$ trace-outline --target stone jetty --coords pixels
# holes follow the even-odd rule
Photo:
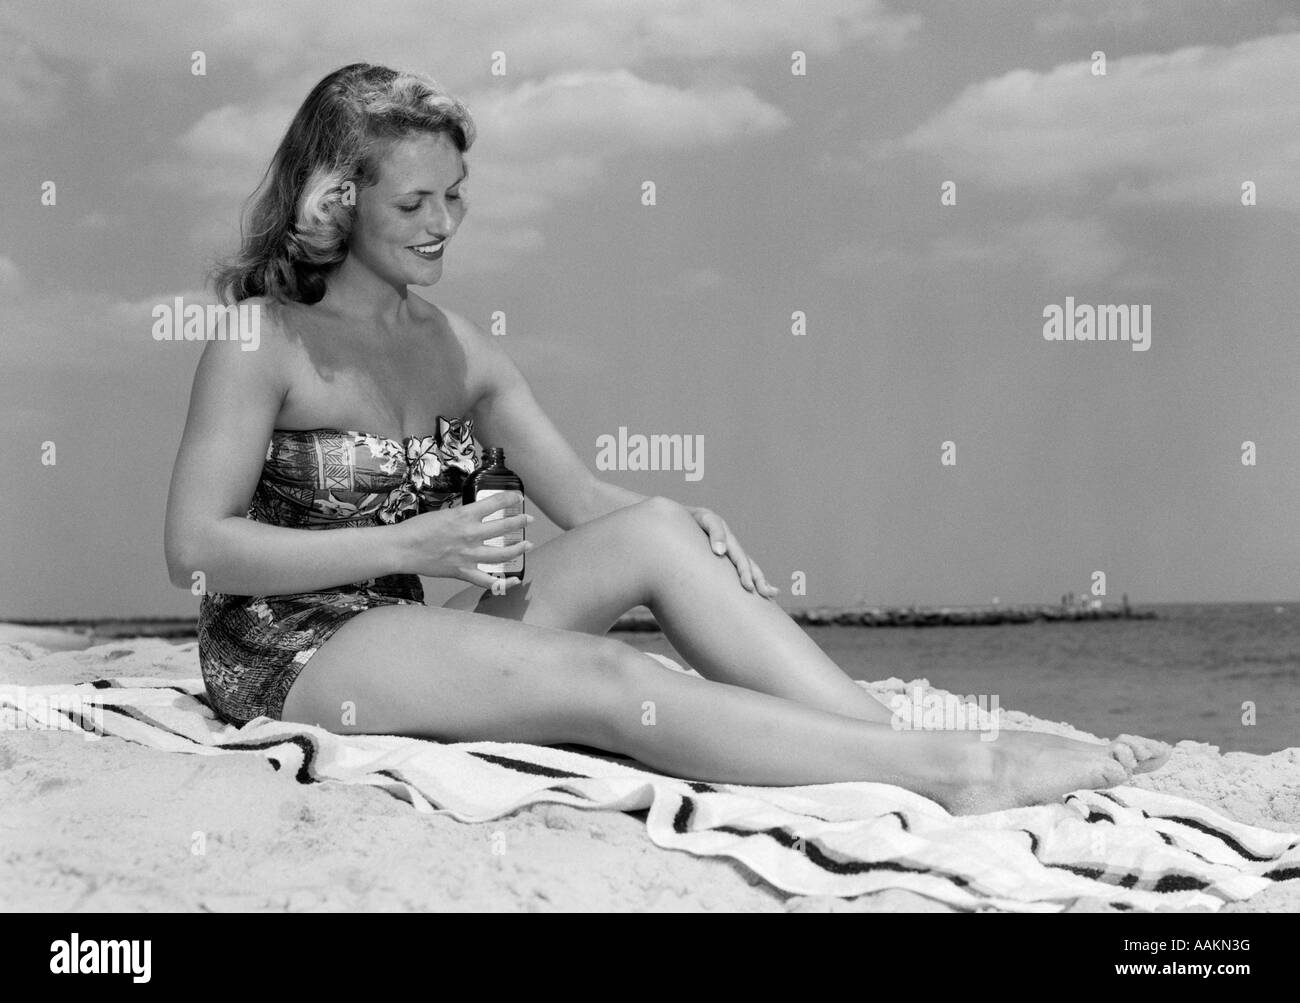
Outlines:
[[[1038,622],[1088,621],[1135,619],[1144,620],[1157,618],[1154,611],[1134,609],[1126,604],[1122,606],[1093,606],[1084,604],[1042,605],[995,604],[976,606],[946,606],[936,607],[910,606],[810,607],[789,611],[792,619],[804,626],[926,627],[1019,624]],[[623,631],[658,631],[660,626],[650,612],[633,610],[621,617],[611,629]]]
[[[997,604],[974,606],[863,606],[843,607],[821,606],[790,610],[791,619],[804,626],[924,627],[1017,624],[1041,622],[1135,619],[1156,619],[1156,612],[1136,610],[1127,605],[1095,606],[1075,601],[1056,605],[1023,605]],[[196,621],[194,617],[181,618],[133,618],[90,620],[14,620],[11,624],[57,629],[85,634],[89,644],[126,637],[149,636],[180,640],[196,637]],[[642,608],[625,613],[610,629],[618,631],[652,632],[661,628],[649,610]]]

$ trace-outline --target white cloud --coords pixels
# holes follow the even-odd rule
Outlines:
[[[268,105],[251,107],[229,104],[207,112],[176,140],[177,152],[146,166],[139,175],[146,182],[184,191],[195,197],[243,199],[255,189],[291,119],[294,109],[288,105],[273,103]]]
[[[602,181],[612,158],[635,151],[681,150],[705,144],[736,143],[786,127],[786,115],[744,84],[751,71],[785,70],[792,49],[828,57],[848,49],[896,50],[908,44],[922,22],[918,15],[894,13],[883,0],[560,0],[536,5],[503,0],[432,6],[424,0],[376,0],[359,9],[351,0],[291,0],[271,5],[242,0],[193,0],[182,7],[160,0],[70,8],[34,0],[8,0],[0,10],[0,35],[28,40],[27,56],[0,72],[0,94],[35,117],[30,89],[16,90],[16,81],[45,80],[49,53],[91,99],[107,104],[128,94],[126,84],[177,88],[182,107],[206,102],[209,108],[176,138],[173,149],[158,154],[135,172],[135,182],[185,193],[197,214],[233,219],[261,176],[296,107],[325,72],[363,56],[390,66],[423,69],[468,102],[480,126],[470,198],[475,218],[510,224],[480,238],[484,267],[505,266],[494,254],[520,254],[545,243],[535,221],[558,203]],[[226,230],[203,219],[187,227],[197,248],[216,247]],[[206,53],[208,77],[190,76],[190,54],[197,49]],[[506,53],[507,76],[490,75],[492,54]]]
[[[529,82],[500,95],[470,95],[466,98],[479,126],[479,139],[469,155],[474,165],[470,186],[472,211],[490,219],[514,220],[547,211],[557,199],[576,198],[588,187],[601,181],[610,159],[634,150],[661,151],[720,145],[778,131],[789,125],[786,115],[743,86],[697,89],[646,81],[625,70],[569,73]]]
[[[624,69],[609,71],[579,71],[526,82],[505,93],[483,96],[470,104],[487,140],[500,150],[530,156],[591,146],[604,155],[638,147],[679,149],[727,142],[749,134],[763,134],[783,128],[789,121],[782,111],[762,101],[748,87],[701,88],[683,87],[647,81]]]
[[[606,176],[611,159],[635,151],[677,150],[739,142],[786,128],[788,117],[747,88],[736,84],[680,87],[641,79],[627,70],[573,72],[522,83],[499,92],[466,93],[463,97],[475,118],[479,137],[468,154],[473,173],[467,187],[471,217],[457,241],[457,255],[474,271],[502,271],[519,257],[542,249],[546,239],[534,221],[565,199],[577,200]],[[227,202],[232,211],[254,189],[291,118],[293,107],[276,102],[259,107],[224,105],[205,114],[178,139],[176,152],[142,170],[145,182]],[[198,245],[215,249],[229,246],[230,224],[210,222],[194,228],[193,238]]]
[[[474,205],[502,215],[545,211],[556,192],[598,180],[605,159],[637,148],[664,149],[719,144],[779,130],[789,123],[784,113],[742,86],[696,89],[646,81],[625,70],[574,72],[526,82],[501,92],[466,93],[462,96],[474,115],[479,137],[468,157],[485,161],[481,168],[476,163],[470,186]],[[291,119],[294,107],[278,102],[264,106],[225,105],[206,113],[177,140],[178,154],[149,167],[146,177],[161,184],[188,189],[202,196],[245,196],[254,188]]]
[[[516,0],[487,0],[435,6],[424,0],[373,0],[360,7],[352,0],[286,0],[272,5],[253,0],[192,0],[180,6],[168,0],[141,0],[128,4],[49,5],[42,0],[8,0],[0,12],[0,28],[11,33],[23,29],[38,48],[90,66],[188,73],[189,52],[197,48],[207,54],[210,73],[245,70],[267,81],[306,71],[319,79],[326,68],[354,61],[359,53],[381,53],[390,65],[423,68],[451,86],[484,77],[493,51],[506,52],[508,72],[530,77],[582,68],[621,68],[668,60],[704,62],[753,58],[786,59],[793,48],[826,55],[860,43],[882,50],[904,47],[921,24],[919,15],[893,13],[882,0],[558,0],[526,5]]]
[[[225,105],[206,113],[178,139],[177,144],[187,154],[197,159],[217,159],[232,162],[252,162],[269,160],[268,147],[273,148],[287,128],[295,109],[287,105],[276,103],[269,106],[247,108],[234,105]]]
[[[878,147],[875,155],[885,157],[907,152],[938,158],[950,178],[973,179],[997,189],[1079,193],[1092,189],[1118,203],[1147,202],[1225,206],[1237,205],[1241,182],[1252,179],[1259,185],[1261,205],[1300,210],[1300,101],[1300,33],[1253,40],[1231,47],[1198,47],[1110,60],[1106,77],[1093,77],[1086,62],[1066,64],[1044,73],[1021,69],[967,88],[958,98],[904,138]]]

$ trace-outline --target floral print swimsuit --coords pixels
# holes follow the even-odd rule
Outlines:
[[[435,435],[400,439],[339,429],[274,430],[247,517],[260,522],[308,531],[393,524],[420,512],[460,505],[464,482],[481,464],[482,451],[472,434],[472,419],[438,417]],[[198,620],[198,648],[201,671],[212,706],[222,719],[239,726],[261,715],[279,720],[288,691],[318,647],[356,614],[381,605],[424,604],[423,588],[417,575],[393,574],[311,592],[256,596],[214,593],[203,595]]]

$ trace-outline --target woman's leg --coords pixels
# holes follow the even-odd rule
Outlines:
[[[500,596],[484,596],[476,611],[527,623],[604,635],[621,614],[638,605],[650,606],[669,640],[695,670],[708,679],[739,685],[839,714],[872,721],[890,722],[892,712],[844,673],[778,604],[745,590],[730,559],[713,554],[706,534],[678,502],[656,497],[603,516],[552,539],[527,555],[528,582]],[[448,608],[470,608],[482,590],[471,587],[447,601]]]
[[[932,798],[955,812],[987,811],[1053,799],[1074,789],[1104,787],[1125,781],[1128,774],[1113,748],[1027,734],[984,744],[967,733],[905,731],[820,710],[740,687],[675,673],[621,641],[449,609],[400,604],[368,610],[352,618],[315,652],[287,695],[283,720],[320,725],[334,732],[412,735],[446,741],[509,741],[542,744],[578,743],[625,754],[666,773],[686,778],[757,785],[792,785],[847,781],[875,781],[899,785]]]

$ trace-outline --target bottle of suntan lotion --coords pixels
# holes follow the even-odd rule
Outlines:
[[[463,488],[462,503],[467,505],[504,491],[516,491],[522,496],[524,492],[522,480],[505,466],[503,447],[484,447],[482,466],[467,478]],[[518,577],[522,583],[524,579],[525,560],[522,553],[508,561],[499,563],[478,563],[477,569],[498,578]],[[525,539],[524,528],[520,527],[501,536],[484,540],[486,546],[509,547]],[[483,521],[487,522],[518,515],[525,511],[522,499],[518,504],[509,506],[487,516]]]

